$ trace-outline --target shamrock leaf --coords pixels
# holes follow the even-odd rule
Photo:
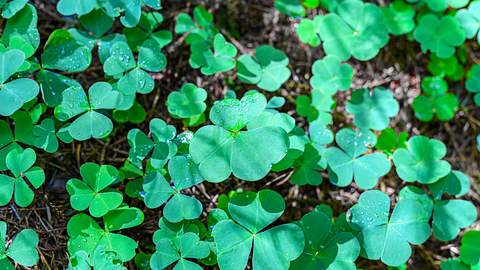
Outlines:
[[[147,175],[144,180],[143,187],[145,193],[144,197],[146,206],[150,208],[157,208],[166,202],[163,212],[164,217],[171,222],[177,223],[185,219],[189,220],[198,218],[202,212],[203,208],[201,203],[195,198],[180,193],[182,190],[201,183],[203,179],[198,170],[198,167],[188,158],[184,156],[177,156],[172,158],[168,165],[173,184],[173,188],[160,173],[154,172]]]
[[[468,4],[469,0],[434,0],[430,1],[424,1],[429,8],[433,11],[438,12],[443,11],[449,7],[450,6],[453,8],[458,8],[456,9],[463,7]]]
[[[192,232],[188,232],[181,235],[177,241],[173,241],[169,239],[161,239],[156,242],[156,251],[152,256],[150,260],[150,267],[153,269],[165,269],[170,265],[175,264],[174,269],[202,269],[199,265],[187,259],[205,259],[210,253],[210,248],[208,243],[200,240],[199,236]]]
[[[463,200],[440,200],[434,202],[433,219],[432,225],[433,229],[433,232],[436,238],[443,241],[449,241],[455,239],[462,228],[465,228],[473,224],[477,218],[477,211],[475,206],[471,202]]]
[[[460,257],[462,261],[472,266],[477,265],[480,263],[480,247],[478,244],[480,240],[480,231],[471,230],[471,231],[466,232],[463,236],[461,241],[460,252]]]
[[[135,124],[139,124],[144,122],[146,117],[146,112],[144,108],[137,102],[135,102],[132,106],[132,107],[127,110],[114,110],[112,116],[115,121],[121,123],[127,123],[127,122]]]
[[[191,83],[187,83],[183,85],[179,91],[171,92],[168,96],[166,104],[169,112],[172,116],[183,118],[190,118],[202,114],[206,110],[206,106],[205,101],[207,98],[207,92],[202,88],[197,87]]]
[[[448,121],[454,117],[459,105],[458,99],[453,93],[447,93],[447,83],[440,77],[427,77],[422,80],[421,87],[426,96],[421,95],[416,97],[412,104],[416,117],[422,121],[430,121],[435,114],[440,121]]]
[[[301,17],[305,16],[305,10],[300,0],[275,0],[274,3],[275,8],[280,12],[286,15],[294,17]]]
[[[457,81],[463,78],[464,74],[464,69],[463,65],[459,63],[459,59],[454,55],[448,58],[440,58],[434,54],[430,54],[430,61],[428,64],[427,68],[434,76],[445,77],[445,76],[449,79],[453,81]]]
[[[176,144],[172,142],[176,134],[176,130],[174,126],[168,125],[161,119],[154,118],[150,122],[150,132],[153,138],[151,139],[140,130],[138,129],[134,129],[130,130],[127,136],[130,147],[128,160],[138,168],[142,168],[142,162],[151,152],[150,160],[150,164],[155,168],[159,169],[163,167],[170,158],[176,154],[177,150]]]
[[[378,182],[379,178],[387,174],[390,170],[390,162],[385,154],[378,152],[367,154],[369,147],[373,147],[376,142],[376,137],[371,131],[355,131],[351,129],[345,128],[339,131],[336,135],[335,141],[340,148],[334,147],[329,147],[324,154],[331,172],[331,176],[330,181],[337,186],[348,186],[354,178],[357,185],[363,189],[369,189],[374,187]]]
[[[314,148],[311,144],[307,144],[301,156],[297,159],[295,161],[293,165],[294,169],[294,173],[292,174],[291,179],[292,183],[299,185],[303,185],[308,184],[316,186],[322,184],[323,178],[320,172],[323,168],[319,165],[321,158],[320,154],[315,147]]]
[[[250,84],[256,84],[261,89],[272,92],[278,90],[281,86],[281,85],[287,81],[291,74],[290,70],[288,68],[289,59],[283,52],[268,45],[257,46],[256,50],[255,57],[245,54],[239,57],[237,63],[238,77],[242,82]]]
[[[209,182],[220,182],[228,178],[231,174],[243,180],[254,181],[262,178],[270,171],[271,165],[277,163],[286,155],[289,145],[288,135],[282,127],[274,126],[252,128],[242,131],[245,126],[263,112],[266,106],[266,98],[258,92],[252,91],[245,94],[241,100],[230,98],[215,102],[210,113],[210,120],[215,124],[202,127],[193,136],[189,150],[193,161],[198,164],[201,175]]]
[[[49,153],[53,153],[57,151],[59,146],[57,138],[55,132],[55,125],[53,119],[49,118],[43,120],[40,125],[36,125],[33,129],[33,133],[35,137],[34,145],[37,147],[42,149]]]
[[[447,15],[440,18],[433,14],[427,14],[421,18],[413,34],[414,39],[420,43],[422,51],[425,52],[429,50],[441,58],[447,58],[453,55],[455,51],[455,47],[460,46],[465,40],[465,32],[461,27],[459,22],[455,17]]]
[[[375,148],[384,152],[389,155],[392,155],[395,150],[399,148],[404,148],[406,147],[406,143],[408,136],[407,132],[403,131],[398,134],[396,133],[394,129],[390,128],[386,128],[388,129],[383,129],[378,138],[377,143],[375,146]]]
[[[102,217],[110,211],[118,207],[122,202],[123,198],[122,194],[114,190],[106,189],[118,179],[119,175],[117,170],[113,166],[107,165],[98,165],[94,163],[85,163],[80,168],[80,173],[83,180],[74,178],[69,180],[67,183],[66,188],[70,196],[70,201],[72,208],[78,211],[83,211],[88,209],[90,214],[95,217]]]
[[[301,229],[298,225],[292,223],[279,225],[269,229],[264,229],[269,225],[279,218],[285,210],[285,204],[281,195],[271,190],[262,190],[257,193],[249,192],[237,193],[233,196],[228,204],[228,210],[232,219],[223,220],[219,222],[214,226],[212,234],[217,247],[217,256],[218,264],[221,269],[245,269],[253,246],[253,269],[289,269],[290,262],[294,260],[300,256],[304,247],[304,235]]]
[[[39,240],[38,236],[34,230],[30,229],[25,229],[21,231],[14,237],[12,242],[7,247],[5,246],[7,235],[7,223],[3,221],[0,221],[0,264],[2,268],[7,270],[11,270],[15,269],[11,262],[7,259],[10,258],[17,264],[21,265],[25,267],[31,267],[35,265],[38,261],[39,257],[37,250]]]
[[[370,94],[370,91],[366,89],[360,89],[353,92],[351,98],[347,104],[346,108],[348,112],[354,114],[354,124],[362,129],[383,130],[389,125],[389,118],[396,116],[399,111],[399,105],[390,90],[382,87],[376,87]]]
[[[347,60],[352,56],[358,60],[365,61],[370,59],[377,55],[380,49],[385,46],[388,41],[388,31],[383,21],[384,20],[382,10],[376,5],[369,3],[365,3],[359,0],[347,0],[339,3],[335,13],[330,13],[323,17],[318,31],[323,42],[323,48],[327,55],[335,55],[342,61]]]
[[[89,67],[92,60],[92,56],[89,48],[76,41],[72,34],[66,30],[62,29],[57,29],[50,35],[45,45],[41,58],[43,67],[49,69],[54,69],[67,72],[79,72],[83,71]]]
[[[390,198],[384,193],[377,190],[372,190],[362,193],[358,202],[348,211],[347,215],[348,221],[352,227],[360,231],[358,238],[362,247],[362,255],[371,260],[380,260],[388,266],[398,266],[406,262],[409,258],[412,252],[410,244],[419,245],[426,241],[430,236],[430,231],[429,220],[432,213],[426,209],[432,209],[420,201],[412,198],[405,198],[398,201],[390,216]]]
[[[222,34],[216,34],[213,40],[213,52],[212,50],[207,42],[203,41],[204,40],[197,41],[191,44],[191,48],[190,65],[195,69],[201,68],[202,74],[207,75],[212,75],[216,73],[229,71],[235,67],[235,60],[233,59],[237,54],[237,50],[235,46],[230,43],[226,41]]]
[[[320,25],[322,21],[322,17],[320,16],[315,16],[313,20],[307,19],[302,19],[296,28],[296,32],[299,38],[302,42],[307,44],[313,47],[317,47],[321,44],[321,40],[319,36],[319,31]]]
[[[7,2],[3,1],[0,5],[2,11],[1,16],[4,18],[8,19],[12,17],[18,12],[24,8],[24,7],[28,2],[28,0],[12,0]]]
[[[456,17],[458,20],[460,25],[463,29],[467,38],[471,39],[477,36],[478,43],[480,40],[480,34],[479,29],[480,31],[480,3],[476,1],[472,1],[467,9],[461,9],[456,13]]]
[[[457,198],[467,194],[470,189],[470,178],[462,172],[456,170],[452,170],[449,174],[428,186],[434,198],[439,199],[442,195],[446,193]]]
[[[109,118],[96,110],[115,109],[120,102],[122,97],[119,91],[114,90],[110,84],[105,82],[95,82],[88,90],[89,99],[85,94],[84,90],[80,87],[71,87],[65,90],[62,94],[62,100],[60,104],[55,107],[55,115],[58,120],[65,121],[77,117],[68,128],[69,134],[76,140],[81,141],[93,138],[103,138],[109,135],[113,128],[113,124]]]
[[[32,56],[33,53],[38,47],[40,43],[40,35],[37,28],[38,15],[37,14],[36,9],[32,4],[27,4],[11,18],[7,20],[7,22],[2,32],[1,41],[4,44],[9,44],[14,40],[21,40],[24,46],[30,47],[30,52]]]
[[[172,36],[170,32],[166,30],[156,30],[162,22],[163,18],[161,14],[156,12],[143,12],[141,16],[139,24],[133,28],[124,28],[123,31],[127,39],[128,44],[135,51],[139,51],[144,53],[148,50],[155,51],[159,51],[165,46],[172,41]]]
[[[39,86],[35,81],[27,78],[19,78],[8,81],[10,77],[16,73],[25,60],[25,56],[23,52],[16,49],[0,52],[0,115],[5,116],[9,116],[22,107],[26,103],[34,99],[37,95],[39,91]]]
[[[479,87],[480,79],[480,64],[476,64],[472,66],[470,70],[467,74],[467,79],[465,82],[465,84],[467,91],[475,94],[474,97],[475,104],[480,107],[480,85]]]
[[[396,0],[391,2],[388,7],[383,8],[385,23],[390,33],[394,35],[400,35],[404,34],[409,33],[415,28],[415,23],[414,19],[415,13],[415,9],[410,5],[401,0]]]
[[[0,174],[0,206],[4,206],[8,204],[13,197],[16,204],[21,207],[25,207],[31,204],[34,197],[34,193],[31,188],[37,189],[45,182],[45,175],[42,169],[36,166],[32,167],[36,160],[36,154],[32,149],[28,148],[24,150],[17,148],[13,148],[7,155],[5,160],[6,166],[14,177],[3,174]]]
[[[70,254],[75,254],[80,251],[85,251],[91,258],[98,246],[103,246],[106,252],[114,252],[118,255],[120,260],[124,262],[131,260],[135,255],[135,249],[139,246],[134,240],[126,236],[113,232],[121,229],[125,229],[137,226],[143,222],[143,214],[140,209],[135,208],[121,207],[108,213],[104,218],[105,229],[100,228],[93,218],[83,213],[77,214],[70,219],[67,225],[67,231],[69,238],[67,247]]]
[[[204,41],[206,42],[213,39],[213,38],[219,31],[215,26],[213,22],[214,20],[213,15],[203,6],[199,5],[194,8],[193,13],[193,20],[188,14],[184,13],[180,13],[177,17],[175,28],[175,33],[179,34],[183,34],[187,33],[186,42],[190,45],[197,41]]]
[[[103,67],[104,71],[107,75],[119,78],[118,85],[119,91],[126,95],[133,95],[137,92],[143,94],[150,93],[154,87],[154,83],[153,79],[146,71],[158,72],[164,69],[166,65],[166,60],[165,56],[152,54],[146,48],[143,53],[139,53],[138,65],[127,43],[122,41],[114,43],[110,48],[110,54],[105,60]],[[152,60],[156,62],[149,62]]]
[[[322,209],[320,205],[313,210],[302,217],[298,224],[299,224],[304,232],[306,245],[304,250],[301,256],[292,262],[291,269],[295,270],[300,269],[316,269],[320,270],[335,269],[355,270],[356,267],[354,262],[360,253],[360,245],[357,239],[352,233],[343,231],[338,231],[338,224],[333,222],[333,218]],[[326,208],[331,211],[329,207]]]
[[[57,4],[57,11],[63,15],[68,16],[70,16],[76,14],[79,16],[85,15],[91,12],[97,5],[97,1],[95,0],[86,0],[82,1],[70,0],[60,0]]]
[[[441,160],[446,154],[446,147],[441,141],[423,136],[413,136],[408,140],[406,149],[402,148],[395,150],[393,157],[393,161],[395,165],[398,176],[403,180],[409,182],[417,181],[423,184],[431,184],[450,173],[451,167],[447,161]]]
[[[41,90],[43,100],[48,107],[53,107],[60,104],[62,100],[62,95],[63,91],[71,87],[82,87],[77,81],[70,78],[66,76],[43,69],[39,71],[36,75],[36,79],[40,86],[40,92]]]
[[[354,73],[353,69],[349,64],[340,62],[340,59],[332,55],[328,55],[320,60],[315,61],[312,67],[312,71],[313,75],[310,81],[311,86],[315,89],[321,91],[325,91],[332,94],[339,90],[344,91],[349,89],[351,85],[352,79]]]

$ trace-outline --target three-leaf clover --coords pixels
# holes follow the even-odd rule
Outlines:
[[[32,149],[28,148],[24,150],[16,148],[14,148],[7,154],[5,162],[6,162],[6,166],[13,176],[13,177],[4,174],[0,174],[0,205],[3,206],[7,205],[13,197],[16,204],[21,207],[26,207],[31,204],[34,198],[34,193],[31,188],[37,189],[45,182],[45,175],[43,170],[37,166],[31,167],[35,164],[36,158],[36,154]]]
[[[280,161],[287,153],[289,146],[288,134],[279,126],[269,126],[254,128],[250,128],[246,131],[242,130],[250,122],[257,117],[265,110],[267,102],[265,96],[255,91],[251,91],[246,93],[242,99],[228,98],[215,103],[210,112],[210,119],[214,125],[208,125],[201,128],[195,133],[191,141],[189,150],[193,161],[198,164],[201,175],[209,182],[220,182],[228,178],[231,174],[243,180],[254,181],[262,178],[270,171],[271,165]]]
[[[70,201],[72,208],[78,211],[83,211],[88,209],[90,214],[95,217],[102,217],[111,210],[115,209],[122,203],[123,197],[121,193],[114,190],[108,189],[108,187],[118,180],[119,174],[115,167],[108,165],[100,165],[93,163],[85,163],[80,168],[80,174],[83,180],[73,178],[67,182],[66,189],[70,196]]]
[[[412,136],[407,143],[407,148],[401,148],[396,150],[393,155],[393,161],[395,165],[398,176],[403,180],[409,182],[417,181],[423,184],[431,184],[450,173],[451,167],[447,161],[441,160],[446,154],[446,147],[441,141],[423,136]]]
[[[278,90],[283,83],[287,81],[291,74],[290,70],[288,68],[289,59],[282,51],[268,45],[257,46],[255,53],[255,58],[248,54],[244,54],[238,58],[237,63],[238,77],[242,82],[250,84],[255,84],[260,88],[272,92]]]
[[[60,104],[55,107],[55,114],[56,118],[62,121],[66,121],[78,116],[70,125],[68,129],[69,134],[76,140],[81,141],[93,138],[103,138],[109,135],[113,128],[113,122],[106,116],[97,110],[113,109],[117,107],[122,98],[121,92],[114,90],[110,83],[102,82],[96,82],[88,89],[88,100],[84,90],[80,87],[71,87],[65,90],[62,94],[62,100]]]
[[[405,148],[408,137],[408,133],[405,131],[403,131],[397,134],[395,130],[391,128],[387,128],[387,129],[382,130],[377,140],[377,145],[376,143],[375,148],[384,152],[389,155],[392,155],[395,150],[399,148]]]
[[[448,86],[445,80],[440,77],[427,77],[422,80],[421,87],[426,96],[420,95],[415,98],[412,104],[412,106],[415,112],[415,116],[422,121],[430,121],[435,114],[440,121],[448,121],[454,117],[459,105],[458,98],[452,93],[447,93]]]
[[[189,118],[200,115],[206,110],[206,106],[205,101],[207,98],[207,92],[202,88],[200,88],[195,85],[191,83],[185,83],[179,91],[174,91],[169,94],[166,102],[167,108],[170,114],[175,117],[185,118]]]
[[[346,108],[347,112],[354,114],[354,124],[361,129],[383,130],[389,125],[389,118],[396,116],[399,111],[399,105],[390,90],[382,87],[376,87],[371,92],[367,89],[360,89],[353,92],[351,98],[348,102]]]
[[[127,95],[135,95],[136,92],[143,94],[150,93],[154,87],[154,83],[153,78],[145,71],[158,72],[162,70],[166,67],[166,58],[160,50],[140,50],[138,57],[138,61],[136,61],[131,50],[126,42],[120,41],[114,43],[110,48],[109,52],[110,52],[103,65],[104,73],[119,79],[118,84],[118,90]]]
[[[135,249],[139,246],[132,238],[114,232],[123,229],[131,228],[137,226],[143,222],[144,216],[141,210],[137,208],[131,208],[126,206],[122,206],[107,213],[103,218],[104,228],[102,229],[93,218],[83,213],[77,214],[70,219],[67,225],[67,231],[69,239],[67,246],[70,254],[75,254],[79,251],[85,251],[91,258],[98,246],[103,246],[105,250],[115,252],[123,263],[130,260],[135,256]]]
[[[174,269],[202,269],[199,265],[187,259],[205,259],[210,253],[210,248],[209,243],[200,240],[199,236],[193,232],[187,232],[180,235],[177,241],[173,241],[167,238],[160,239],[155,243],[156,247],[156,251],[150,259],[150,267],[153,269],[165,269],[170,265],[175,264]]]
[[[304,235],[302,229],[297,225],[292,223],[279,225],[269,229],[264,229],[282,215],[285,209],[285,203],[281,195],[274,191],[268,189],[259,191],[258,193],[250,192],[236,193],[230,200],[228,204],[228,209],[231,219],[222,220],[214,226],[212,233],[217,249],[217,258],[218,264],[221,269],[228,269],[235,270],[245,269],[253,246],[253,269],[289,269],[290,262],[294,260],[300,256],[304,248]]]
[[[297,270],[306,269],[331,270],[333,269],[356,270],[355,262],[360,253],[360,245],[356,237],[350,232],[341,230],[340,225],[340,217],[334,222],[331,212],[331,208],[327,206],[325,210],[320,204],[312,211],[303,216],[298,223],[304,232],[305,236],[305,248],[301,256],[291,263],[291,269]]]
[[[179,34],[183,34],[187,33],[186,42],[191,45],[195,42],[200,41],[205,41],[207,42],[213,39],[213,38],[219,31],[215,26],[213,22],[214,20],[213,15],[203,6],[199,5],[194,8],[193,13],[193,20],[189,15],[185,13],[181,13],[177,16],[177,20],[175,26],[175,33]]]
[[[377,190],[373,190],[362,193],[358,202],[348,211],[347,215],[348,221],[353,228],[360,231],[358,238],[362,247],[362,255],[371,260],[376,260],[380,259],[386,264],[390,266],[398,266],[406,262],[410,256],[412,252],[410,244],[421,244],[427,240],[430,236],[430,231],[429,220],[431,215],[431,211],[426,211],[432,207],[424,205],[418,200],[407,198],[398,201],[391,215],[390,214],[390,198],[384,193]]]
[[[379,178],[387,174],[390,170],[391,165],[385,154],[378,152],[367,154],[369,148],[374,146],[376,142],[376,137],[371,131],[355,131],[348,128],[343,128],[336,135],[335,141],[340,148],[334,147],[330,147],[326,149],[324,155],[327,161],[331,174],[330,181],[337,186],[347,186],[354,180],[359,187],[363,189],[369,189],[373,187],[377,184]]]
[[[134,129],[130,130],[127,136],[130,147],[128,160],[138,168],[143,168],[142,163],[149,154],[151,154],[149,161],[153,167],[159,169],[163,167],[169,159],[175,155],[177,151],[177,145],[172,142],[176,134],[176,130],[174,126],[168,125],[161,119],[155,118],[150,121],[150,132],[153,138],[151,139],[139,129]]]
[[[34,145],[38,148],[42,149],[49,153],[53,153],[57,151],[59,146],[58,140],[55,133],[55,124],[53,118],[48,118],[43,120],[39,125],[34,126],[33,130],[32,130],[35,137]]]
[[[189,220],[198,218],[202,212],[203,208],[201,203],[196,198],[185,195],[181,193],[182,190],[191,187],[200,183],[204,180],[200,173],[196,164],[191,161],[191,159],[185,156],[175,156],[169,161],[168,168],[173,184],[173,188],[161,173],[155,172],[148,174],[144,179],[143,187],[145,204],[149,208],[156,208],[166,203],[163,211],[163,215],[168,221],[177,223],[185,219]]]
[[[333,55],[328,55],[320,60],[315,61],[312,67],[312,72],[313,76],[310,80],[310,83],[313,89],[327,92],[332,94],[339,90],[344,91],[349,89],[351,85],[354,72],[352,67],[346,63],[342,63],[339,58]]]
[[[411,5],[406,3],[402,0],[396,0],[391,2],[388,7],[383,8],[385,23],[390,33],[394,35],[400,35],[405,34],[410,32],[414,29],[415,25],[414,17],[415,15],[415,10]]]
[[[433,14],[425,14],[420,20],[413,34],[414,39],[420,43],[422,51],[425,52],[429,50],[441,58],[447,58],[453,55],[455,51],[455,47],[459,46],[464,43],[466,35],[459,22],[457,18],[449,15],[442,16],[440,18]]]
[[[13,40],[22,41],[19,43],[23,45],[18,47],[24,49],[29,47],[30,55],[33,55],[34,51],[39,47],[40,41],[40,35],[37,26],[38,17],[36,9],[33,5],[27,4],[11,18],[7,20],[7,22],[2,32],[1,41],[4,44],[9,44],[9,48]]]
[[[25,61],[25,55],[22,51],[16,49],[0,52],[0,116],[9,116],[22,107],[26,103],[34,99],[39,92],[39,86],[34,80],[27,78],[19,78],[8,81],[10,77],[16,73]]]
[[[208,42],[201,40],[195,42],[191,44],[190,65],[195,69],[201,68],[202,75],[212,75],[216,73],[228,71],[235,67],[235,60],[233,59],[237,54],[237,50],[234,45],[226,41],[221,33],[215,35],[213,42],[213,51]]]
[[[358,0],[346,0],[339,3],[335,13],[330,13],[323,17],[319,27],[319,33],[323,44],[323,48],[327,55],[335,55],[341,60],[347,60],[352,56],[359,60],[365,61],[370,59],[377,55],[380,49],[388,43],[388,31],[384,23],[384,17],[381,9],[376,5]]]
[[[476,35],[479,43],[480,41],[480,2],[476,1],[472,1],[467,9],[462,9],[457,11],[456,17],[464,31],[467,38],[474,38]]]
[[[3,270],[14,270],[16,267],[10,262],[9,258],[13,260],[17,264],[21,265],[25,267],[29,267],[33,266],[38,262],[39,256],[37,250],[39,239],[37,234],[34,230],[30,229],[25,229],[19,232],[14,238],[12,242],[6,247],[7,239],[7,223],[3,221],[0,221],[0,265]]]

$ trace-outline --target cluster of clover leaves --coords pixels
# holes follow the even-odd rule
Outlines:
[[[203,6],[194,7],[192,14],[181,13],[176,16],[174,34],[189,47],[189,65],[206,76],[234,70],[237,80],[251,89],[238,96],[233,90],[209,106],[207,91],[192,83],[186,83],[168,95],[165,105],[171,117],[182,122],[184,129],[178,134],[176,127],[156,117],[150,121],[148,130],[132,129],[128,132],[129,155],[121,169],[105,164],[86,163],[81,165],[79,177],[71,179],[66,184],[71,206],[76,211],[67,224],[69,270],[127,269],[125,263],[133,260],[138,269],[199,269],[216,266],[227,270],[244,269],[249,265],[254,269],[356,269],[355,262],[360,256],[368,260],[380,260],[387,266],[400,267],[410,259],[413,245],[421,245],[433,235],[439,241],[451,241],[477,220],[477,210],[471,202],[460,198],[470,191],[470,178],[443,160],[448,151],[441,141],[419,135],[412,136],[388,126],[401,109],[391,90],[384,87],[353,90],[346,104],[346,112],[353,117],[353,125],[334,132],[333,112],[337,92],[350,90],[355,70],[346,62],[352,57],[363,62],[374,58],[393,36],[404,35],[418,43],[424,53],[431,52],[427,68],[431,75],[422,79],[421,91],[412,104],[416,117],[422,121],[453,119],[460,105],[457,96],[447,91],[449,86],[461,81],[473,95],[474,104],[480,105],[480,64],[470,65],[464,44],[468,38],[480,41],[480,1],[456,0],[395,0],[385,7],[359,0],[275,0],[275,6],[281,13],[297,18],[296,30],[300,41],[313,47],[322,46],[326,56],[312,64],[311,94],[296,97],[296,114],[308,120],[306,128],[298,127],[294,116],[280,111],[286,102],[282,96],[271,96],[292,76],[286,53],[269,45],[259,45],[253,53],[238,54],[238,50],[215,24],[214,16]],[[140,124],[146,120],[146,112],[135,96],[151,93],[155,88],[154,75],[166,69],[167,59],[161,50],[175,38],[169,30],[162,30],[161,0],[59,0],[56,9],[61,15],[78,17],[75,28],[54,30],[40,50],[37,9],[26,0],[2,0],[0,4],[3,27],[0,42],[0,173],[0,206],[27,207],[34,201],[35,192],[45,181],[44,171],[36,165],[36,150],[54,154],[62,144],[93,139],[105,139],[124,123]],[[331,186],[344,187],[354,184],[363,191],[357,203],[346,212],[335,215],[329,205],[318,205],[299,220],[288,223],[279,222],[286,208],[284,198],[274,190],[245,191],[239,190],[220,195],[215,208],[204,209],[204,204],[192,194],[203,182],[218,183],[234,178],[245,181],[260,181],[270,172],[280,172],[290,170],[292,185],[319,186],[327,175]],[[28,267],[36,264],[39,257],[36,248],[40,239],[32,229],[25,229],[8,241],[6,222],[0,221],[0,269],[13,269],[17,265]],[[442,269],[477,269],[480,265],[480,232],[471,230],[463,235],[459,257],[441,262]],[[144,223],[142,208],[130,206],[127,201],[153,209],[161,208],[161,216],[153,240],[154,246],[139,246],[140,239],[133,239],[121,233]],[[94,63],[99,63],[106,79],[90,84],[87,89],[68,75],[86,71]],[[403,186],[396,197],[374,189],[391,171],[395,171]],[[306,19],[307,11],[321,8],[325,14]],[[111,29],[118,17],[124,28],[116,33]]]

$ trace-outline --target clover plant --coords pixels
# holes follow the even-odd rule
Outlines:
[[[422,121],[431,121],[435,115],[440,121],[448,121],[454,117],[459,105],[458,98],[452,93],[447,93],[448,86],[446,81],[440,77],[425,77],[422,81],[421,88],[425,95],[420,95],[415,98],[412,104],[412,108],[414,109],[416,117]]]
[[[7,241],[7,223],[3,221],[0,221],[0,265],[3,269],[8,270],[12,270],[16,269],[14,265],[10,260],[10,259],[14,261],[16,265],[20,265],[24,267],[32,267],[37,263],[39,259],[39,255],[37,251],[37,247],[39,242],[39,238],[36,232],[32,229],[25,229],[19,232],[13,239],[13,241]]]

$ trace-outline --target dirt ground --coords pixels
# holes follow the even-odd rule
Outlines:
[[[421,53],[419,46],[405,37],[392,37],[389,43],[376,58],[368,62],[349,61],[356,69],[353,89],[363,87],[386,86],[393,90],[401,106],[401,111],[391,124],[399,131],[406,130],[410,135],[421,134],[442,140],[448,147],[447,159],[453,167],[470,175],[472,179],[472,190],[466,197],[480,208],[479,155],[474,138],[480,133],[480,110],[473,104],[471,95],[460,85],[451,85],[450,90],[459,96],[461,108],[454,119],[446,123],[435,121],[428,123],[419,122],[414,116],[411,106],[412,100],[419,92],[420,79],[429,73],[424,68],[429,57]],[[79,166],[85,162],[95,162],[120,167],[128,155],[127,132],[136,125],[121,125],[116,123],[114,133],[106,140],[90,140],[82,143],[62,144],[58,152],[52,155],[38,151],[38,161],[48,175],[45,185],[37,191],[35,202],[29,208],[21,208],[11,205],[0,210],[0,220],[6,220],[12,234],[24,228],[35,228],[41,238],[39,248],[41,260],[35,269],[63,269],[67,267],[66,234],[66,222],[75,212],[70,208],[65,186],[67,179],[79,176]],[[322,48],[311,48],[300,43],[293,29],[298,22],[278,13],[270,0],[217,0],[195,1],[170,0],[162,1],[165,20],[162,27],[173,32],[175,16],[181,12],[191,12],[196,3],[201,3],[214,13],[217,26],[238,48],[240,53],[251,53],[259,44],[269,44],[284,51],[290,59],[292,77],[277,94],[284,96],[289,102],[283,109],[297,118],[298,125],[305,127],[305,120],[296,115],[294,101],[297,95],[308,94],[312,63],[323,56]],[[318,187],[295,187],[289,182],[290,172],[279,174],[271,173],[263,180],[252,183],[232,179],[219,184],[205,183],[191,190],[203,203],[206,209],[215,207],[217,195],[239,188],[257,190],[268,187],[281,192],[287,200],[287,211],[280,222],[297,219],[320,202],[330,204],[337,214],[348,209],[358,199],[360,192],[354,185],[344,188],[337,188],[326,181]],[[164,104],[168,93],[179,88],[185,82],[195,82],[209,92],[209,104],[223,96],[227,89],[248,90],[236,80],[234,71],[207,77],[188,65],[189,52],[180,36],[174,35],[174,41],[164,49],[168,59],[167,71],[155,75],[156,88],[151,94],[137,97],[148,113],[147,119],[139,128],[147,131],[149,119],[160,117],[182,129],[181,122],[170,118]],[[410,269],[438,269],[439,261],[446,258],[458,256],[458,240],[450,242],[440,242],[432,237],[428,242],[414,248],[414,254],[408,263]],[[43,44],[54,29],[74,27],[77,23],[76,18],[62,16],[56,12],[53,0],[33,0],[39,14],[39,28]],[[135,239],[140,239],[140,250],[148,253],[151,236],[156,229],[161,212],[157,210],[145,210],[145,222],[139,227],[123,232]],[[86,88],[94,82],[104,80],[102,68],[97,59],[85,73],[69,75],[76,79]],[[334,112],[334,128],[338,129],[351,123],[351,117],[346,114],[344,106],[350,95],[349,91],[337,95],[338,105]],[[382,178],[379,188],[394,196],[404,184],[393,172]],[[386,269],[381,263],[369,261],[359,258],[356,265],[364,269]],[[480,63],[480,51],[477,43],[468,43],[467,49],[472,61]],[[126,199],[130,205],[144,208],[142,201]],[[117,20],[113,30],[118,33],[122,29]],[[480,230],[480,222],[471,226]],[[384,6],[385,1],[376,1]],[[133,262],[129,268],[135,269]],[[41,47],[36,54],[41,54]]]

